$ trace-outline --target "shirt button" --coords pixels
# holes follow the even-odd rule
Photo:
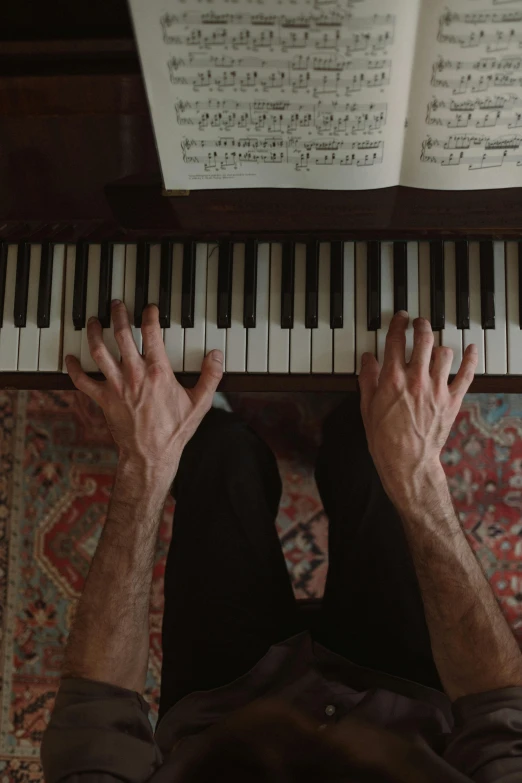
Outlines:
[[[333,716],[335,714],[336,710],[335,706],[333,705],[327,705],[325,709],[325,714],[329,717]]]

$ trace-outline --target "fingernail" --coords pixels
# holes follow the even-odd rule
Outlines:
[[[114,306],[119,305],[121,302],[121,300],[117,299],[113,299],[111,303],[113,307]]]
[[[91,316],[88,320],[88,324],[92,324],[96,322],[97,320],[98,319],[94,316]]]
[[[368,362],[370,354],[368,353],[363,353],[361,360],[362,366],[363,366]]]
[[[220,362],[218,363],[223,364],[223,354],[218,350],[213,350],[211,354],[212,360],[215,361]]]
[[[408,312],[404,310],[401,310],[397,311],[397,314],[401,316],[401,317],[408,318]]]
[[[65,358],[65,363],[67,364],[69,361],[71,357],[70,355],[66,355]]]

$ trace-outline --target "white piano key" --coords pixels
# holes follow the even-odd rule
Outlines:
[[[419,317],[425,318],[431,322],[430,284],[430,246],[429,242],[419,242]],[[440,346],[440,331],[434,331],[434,347]]]
[[[295,277],[294,300],[294,325],[290,335],[290,372],[297,373],[310,373],[311,365],[311,330],[305,327],[306,275],[306,247],[304,243],[295,243]]]
[[[49,327],[40,329],[40,343],[38,367],[39,371],[61,371],[61,354],[62,330],[65,337],[65,328],[62,322],[62,300],[64,280],[66,246],[62,244],[54,245],[51,290],[50,315]]]
[[[159,243],[150,244],[149,259],[148,292],[148,299],[147,304],[154,304],[159,305],[160,278],[161,256],[161,247]],[[162,329],[162,338],[164,334],[164,329]],[[142,356],[143,354],[143,346],[142,348]]]
[[[194,325],[194,327],[185,329],[185,340],[184,371],[189,372],[200,372],[203,359],[205,355],[205,336],[207,287],[207,267],[208,245],[203,243],[196,244],[195,271]]]
[[[3,322],[0,332],[0,371],[16,371],[18,363],[19,333],[20,329],[14,325],[14,307],[16,280],[17,254],[17,245],[9,244],[8,249],[4,299]]]
[[[121,244],[114,244],[113,249],[112,279],[111,286],[111,300],[118,299],[124,302],[125,280],[125,245]],[[115,339],[112,315],[111,310],[111,322],[110,327],[103,330],[103,340],[109,351],[117,362],[121,358],[118,346]]]
[[[62,372],[67,372],[65,361],[65,356],[70,355],[81,361],[81,330],[75,330],[72,316],[74,289],[75,266],[76,262],[76,245],[66,245],[66,252],[65,275],[65,294],[63,320],[63,340],[62,363]]]
[[[319,281],[318,304],[318,327],[312,330],[312,373],[331,373],[333,369],[333,331],[330,326],[330,244],[322,241],[319,248]]]
[[[247,330],[247,371],[251,373],[267,372],[268,366],[269,298],[270,274],[270,245],[266,243],[258,244],[257,269],[256,304],[256,326]]]
[[[480,251],[478,242],[469,242],[469,276],[470,298],[470,328],[463,330],[463,344],[464,350],[471,344],[476,344],[478,353],[478,361],[475,373],[480,374],[485,373],[485,342],[484,331],[481,324],[481,303],[480,280]]]
[[[247,338],[247,330],[243,324],[244,294],[244,279],[245,245],[241,243],[235,243],[233,250],[232,297],[231,306],[231,326],[227,329],[226,342],[226,357],[225,368],[227,372],[245,372],[246,364]]]
[[[522,375],[522,329],[520,328],[519,311],[519,277],[518,246],[518,242],[506,242],[506,269],[507,291],[507,328],[508,350],[508,375]]]
[[[386,338],[391,320],[394,313],[394,289],[393,266],[393,243],[388,241],[381,242],[381,327],[377,332],[377,357],[381,367],[384,359]]]
[[[494,251],[494,275],[495,297],[495,329],[485,329],[486,370],[486,374],[507,374],[507,334],[506,311],[505,266],[505,247],[503,242],[495,241],[493,245]]]
[[[407,242],[407,295],[408,311],[410,319],[406,335],[406,345],[405,358],[408,363],[410,361],[413,348],[413,339],[414,335],[413,322],[419,315],[419,251],[417,242]]]
[[[172,259],[172,276],[171,299],[170,327],[164,330],[164,340],[165,348],[171,367],[174,372],[181,372],[183,368],[184,336],[184,330],[181,323],[182,281],[183,257],[183,244],[177,243],[173,246]]]
[[[134,326],[135,289],[136,279],[137,244],[127,244],[125,248],[125,269],[124,292],[123,300],[127,310],[132,333],[140,355],[142,351],[142,340],[141,329]]]
[[[362,354],[368,352],[376,356],[376,332],[367,330],[367,244],[364,242],[356,242],[356,287],[355,291],[356,331],[356,373],[360,374]]]
[[[40,336],[40,331],[37,325],[37,312],[39,280],[40,276],[41,244],[30,244],[30,263],[27,308],[26,326],[20,329],[18,360],[18,371],[36,371],[38,367],[38,360]]]
[[[334,355],[334,373],[354,373],[355,369],[355,252],[355,246],[353,242],[345,242],[344,246],[343,293],[343,328],[333,329]]]
[[[98,317],[98,311],[99,284],[100,266],[100,256],[101,248],[99,244],[92,244],[89,246],[88,261],[87,290],[86,297],[86,315],[85,326],[81,331],[81,363],[82,367],[85,372],[98,372],[100,371],[97,365],[90,355],[87,333],[87,325],[89,318],[93,316]]]
[[[270,258],[270,293],[269,322],[269,351],[268,368],[270,373],[289,373],[290,344],[290,329],[281,329],[281,288],[282,266],[282,246],[276,243],[271,245]]]
[[[455,242],[444,242],[444,249],[445,295],[445,327],[441,334],[441,345],[453,349],[453,359],[450,374],[456,374],[460,367],[463,356],[463,330],[457,329],[456,290],[456,277]]]
[[[205,356],[210,351],[214,349],[219,349],[224,354],[224,362],[223,366],[226,367],[227,330],[223,328],[218,328],[217,323],[218,274],[219,262],[219,245],[213,244],[208,246],[206,309]]]

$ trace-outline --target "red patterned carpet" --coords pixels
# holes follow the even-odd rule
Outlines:
[[[75,393],[0,393],[1,476],[0,481],[0,626],[1,637],[0,782],[40,780],[39,744],[56,691],[64,643],[78,597],[105,517],[116,456],[102,416],[80,395]],[[442,456],[457,510],[471,542],[518,637],[522,639],[522,395],[468,395]],[[276,452],[285,486],[278,521],[284,551],[298,596],[318,596],[322,592],[327,566],[326,555],[327,525],[313,480],[312,468],[324,414],[342,398],[331,395],[264,395],[230,396],[232,406],[260,432]],[[160,642],[163,567],[170,535],[173,502],[166,505],[154,578],[151,619],[151,649],[147,697],[156,710],[161,655]]]

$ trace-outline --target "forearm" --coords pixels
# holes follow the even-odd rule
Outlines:
[[[157,535],[168,487],[154,475],[146,476],[147,471],[119,462],[106,520],[96,552],[93,558],[66,647],[62,675],[94,679],[142,692],[145,684],[149,649],[149,614],[150,592]]]
[[[436,666],[447,694],[453,700],[465,695],[504,687],[522,685],[522,655],[489,585],[467,541],[456,516],[443,470],[439,463],[430,470],[420,472],[402,492],[396,493],[392,499],[401,516],[414,563],[420,587]]]

